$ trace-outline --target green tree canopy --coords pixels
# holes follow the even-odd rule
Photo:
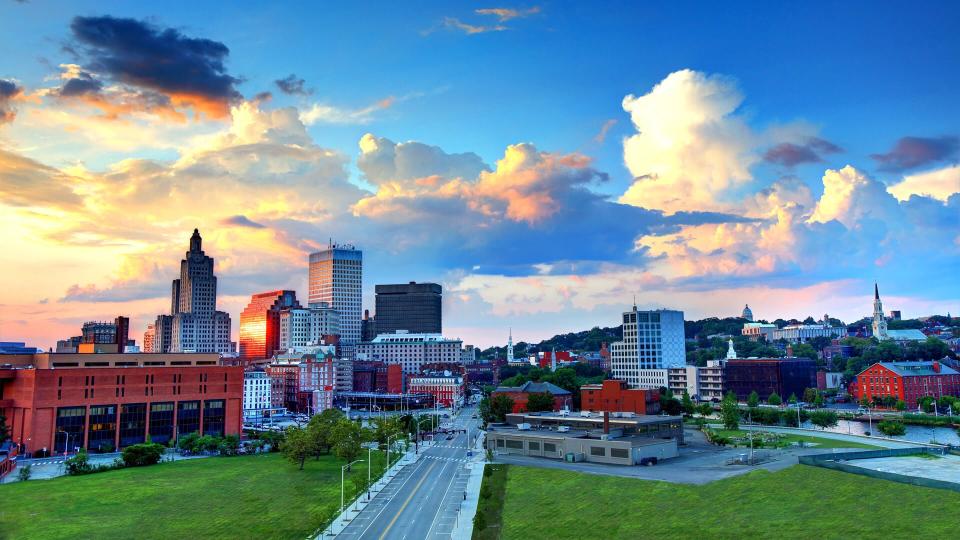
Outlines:
[[[528,394],[528,400],[526,406],[526,410],[529,412],[552,411],[554,410],[554,399],[552,394],[548,392],[537,392]]]
[[[727,393],[722,402],[721,407],[721,414],[725,428],[729,430],[734,430],[739,428],[740,415],[736,396],[732,391]]]
[[[293,463],[299,464],[299,469],[303,470],[305,459],[314,452],[313,442],[306,429],[294,426],[286,429],[284,439],[280,446],[280,449],[284,457]]]
[[[748,396],[747,403],[750,408],[755,408],[759,406],[759,396],[756,391],[752,391]]]
[[[767,402],[769,405],[773,405],[778,406],[782,404],[782,399],[775,391],[768,396]]]

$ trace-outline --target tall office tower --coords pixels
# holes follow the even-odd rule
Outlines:
[[[155,333],[155,324],[149,324],[143,336],[142,348],[142,352],[148,353],[153,352]]]
[[[375,285],[375,297],[375,326],[377,334],[391,334],[399,330],[406,330],[411,333],[422,334],[433,333],[438,334],[442,333],[442,288],[439,284],[410,282],[406,284]]]
[[[301,308],[294,291],[288,290],[276,290],[252,295],[250,302],[240,315],[239,344],[239,357],[245,360],[257,360],[270,358],[280,347],[280,322],[281,314],[288,309]]]
[[[683,312],[671,310],[638,310],[635,305],[632,310],[623,313],[623,340],[611,344],[611,367],[613,378],[626,381],[631,387],[652,388],[669,387],[667,369],[684,367],[686,363]]]
[[[159,316],[155,324],[154,352],[208,352],[231,353],[231,323],[229,314],[216,310],[216,299],[217,279],[214,274],[214,260],[202,251],[202,238],[196,228],[190,239],[190,248],[181,262],[180,277],[172,281],[171,294],[171,315],[169,321],[169,346],[165,342],[166,320],[163,315]]]
[[[351,245],[338,245],[331,243],[326,249],[309,255],[308,304],[326,303],[339,314],[340,339],[342,354],[352,357],[354,345],[361,339],[362,287],[362,252]]]
[[[281,350],[287,350],[297,347],[304,347],[321,343],[332,344],[334,340],[333,336],[339,336],[339,314],[326,303],[310,304],[307,308],[292,308],[281,311],[279,322],[280,335],[279,346]]]

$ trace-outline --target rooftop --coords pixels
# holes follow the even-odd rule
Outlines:
[[[503,386],[495,388],[495,392],[513,392],[536,393],[549,393],[555,395],[570,395],[570,392],[551,383],[545,382],[537,382],[529,381],[518,387],[507,387]]]
[[[415,334],[399,330],[395,333],[389,334],[379,334],[372,340],[366,343],[378,344],[395,343],[406,344],[413,343],[436,342],[459,342],[463,340],[445,338],[442,334],[428,333]]]
[[[882,362],[878,364],[888,369],[901,376],[924,376],[947,375],[958,375],[960,373],[952,368],[943,364],[939,364],[939,372],[933,370],[934,362],[929,361],[927,362]]]

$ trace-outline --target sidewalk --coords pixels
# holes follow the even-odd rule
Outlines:
[[[479,495],[483,478],[483,473],[485,465],[485,450],[484,446],[485,432],[481,431],[474,446],[474,455],[472,461],[466,466],[471,469],[466,491],[466,498],[457,521],[457,525],[451,535],[452,540],[470,540],[473,532],[473,521],[476,514],[479,502]]]
[[[891,448],[931,447],[935,445],[927,443],[923,443],[883,437],[847,434],[843,434],[827,431],[805,428],[793,428],[774,426],[750,425],[741,425],[739,429],[746,430],[776,432],[800,435],[804,435],[853,442],[857,442]],[[712,424],[711,427],[720,426],[719,424]]]
[[[426,449],[432,446],[433,442],[421,441],[418,452],[412,444],[407,452],[376,481],[370,489],[370,497],[369,501],[361,494],[352,501],[347,501],[344,511],[335,518],[328,527],[315,536],[311,535],[308,539],[317,539],[334,538],[346,528],[354,517],[364,510],[369,503],[373,501],[382,490],[389,485],[398,472],[407,466],[416,463],[421,457]]]

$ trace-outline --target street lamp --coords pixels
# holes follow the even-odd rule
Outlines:
[[[341,467],[341,515],[344,510],[344,499],[345,493],[344,489],[345,483],[345,471],[349,468],[354,464],[365,461],[363,460],[356,460]]]
[[[400,433],[388,436],[387,441],[387,462],[385,470],[385,474],[386,474],[386,470],[388,470],[390,466],[390,450],[391,446],[390,442],[393,438],[401,436],[401,434],[398,434]]]

